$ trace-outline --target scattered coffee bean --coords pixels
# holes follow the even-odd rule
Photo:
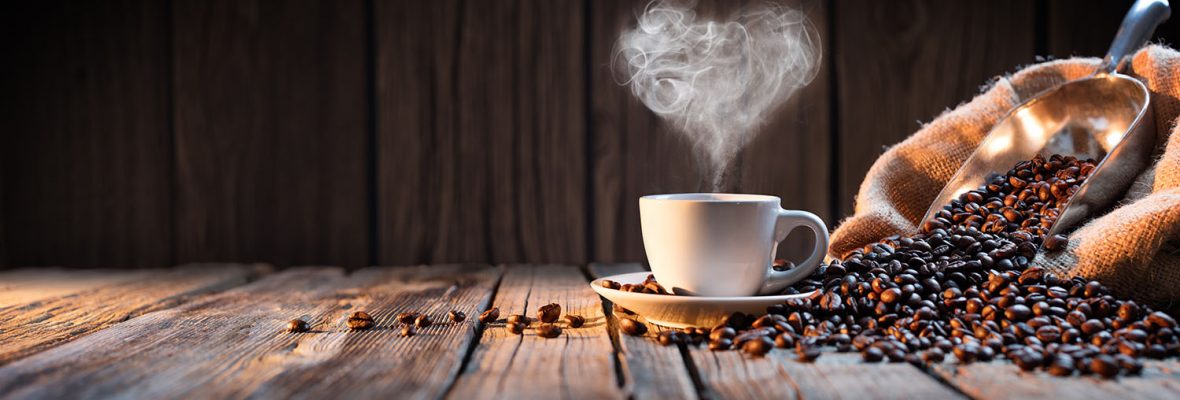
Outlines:
[[[557,321],[561,314],[561,306],[555,303],[551,303],[540,307],[537,312],[537,317],[541,322],[550,323]]]
[[[743,351],[753,356],[759,357],[764,355],[770,351],[775,345],[774,341],[764,335],[755,339],[746,341],[742,346]]]
[[[575,315],[570,315],[568,314],[564,317],[566,320],[569,328],[578,328],[583,326],[585,322],[585,318],[581,316]]]
[[[804,362],[813,362],[820,356],[821,352],[819,348],[815,346],[806,346],[802,348],[797,348],[796,353],[799,361]]]
[[[496,321],[498,318],[499,320],[500,312],[498,308],[494,307],[494,308],[488,310],[482,313],[479,317],[479,321],[483,323],[490,323]]]
[[[358,311],[351,314],[347,321],[348,327],[352,330],[366,330],[372,328],[374,324],[374,320],[370,315],[363,311]]]
[[[306,332],[310,329],[309,324],[301,319],[293,319],[288,322],[286,330],[291,333],[299,333]]]
[[[505,324],[505,326],[510,333],[514,334],[519,335],[523,333],[527,327],[527,324],[510,322]]]
[[[621,318],[619,322],[620,327],[623,332],[629,335],[636,336],[644,335],[648,330],[645,324],[639,322],[632,319],[626,318]]]
[[[509,316],[506,320],[507,323],[518,323],[527,325],[531,323],[531,319],[526,316],[519,314],[514,314]]]
[[[423,328],[428,327],[432,325],[432,321],[430,319],[427,315],[419,315],[414,321],[414,325],[419,328]]]
[[[708,346],[709,350],[716,351],[729,350],[732,346],[732,342],[730,339],[723,338],[719,339],[710,341]]]
[[[415,318],[417,318],[418,314],[414,312],[402,312],[404,313],[399,313],[396,317],[397,322],[407,325],[412,324]]]
[[[883,351],[879,348],[875,347],[867,347],[862,353],[862,357],[865,362],[873,363],[882,361],[885,355]]]
[[[561,335],[562,329],[556,325],[550,324],[545,324],[537,328],[537,335],[546,338],[555,338]]]
[[[412,325],[406,325],[401,328],[400,335],[403,337],[410,337],[415,335],[416,333],[416,328]]]
[[[448,316],[451,321],[456,323],[464,321],[466,318],[466,314],[460,311],[456,310],[452,310],[448,312]]]
[[[1103,377],[1110,378],[1118,375],[1120,368],[1118,364],[1113,357],[1104,354],[1100,354],[1093,358],[1090,364],[1089,370]]]

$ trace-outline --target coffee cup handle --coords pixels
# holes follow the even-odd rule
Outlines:
[[[773,265],[769,265],[769,275],[759,294],[773,294],[779,292],[788,286],[808,276],[816,270],[821,264],[829,246],[829,234],[825,224],[817,215],[804,211],[779,209],[775,229],[775,246],[786,238],[788,234],[798,227],[808,227],[815,235],[815,246],[809,257],[794,268],[786,271],[775,271]]]

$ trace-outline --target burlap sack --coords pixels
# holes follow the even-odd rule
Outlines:
[[[1180,300],[1180,256],[1175,243],[1180,240],[1180,135],[1172,135],[1180,109],[1180,52],[1162,46],[1150,46],[1135,54],[1130,74],[1144,81],[1152,92],[1152,105],[1156,121],[1158,161],[1139,177],[1117,208],[1103,216],[1096,216],[1071,234],[1068,248],[1060,253],[1039,255],[1035,262],[1066,276],[1078,275],[1099,280],[1120,294],[1158,304]],[[907,139],[886,151],[873,165],[859,189],[854,214],[837,227],[831,238],[830,256],[839,257],[852,250],[894,234],[911,234],[917,231],[921,218],[943,186],[973,151],[995,122],[1014,106],[1052,86],[1091,74],[1099,59],[1083,58],[1047,62],[1028,67],[1011,76],[999,78],[983,93],[969,102],[943,114]]]

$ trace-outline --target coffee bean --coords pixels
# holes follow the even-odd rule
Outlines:
[[[605,288],[617,290],[621,288],[621,285],[617,282],[610,280],[604,280],[600,282],[600,285]]]
[[[776,347],[781,348],[791,348],[795,346],[795,341],[793,336],[789,333],[782,333],[777,335],[775,339],[775,343]]]
[[[1105,355],[1098,355],[1092,359],[1089,367],[1090,371],[1098,374],[1106,378],[1110,378],[1118,375],[1120,368],[1115,360],[1111,356]]]
[[[868,347],[862,351],[862,359],[866,362],[874,363],[875,362],[880,362],[885,356],[884,352],[880,349],[876,347]]]
[[[1054,376],[1068,376],[1072,375],[1075,369],[1075,363],[1073,358],[1064,354],[1057,354],[1048,367],[1048,372]]]
[[[736,330],[731,327],[726,326],[720,328],[712,329],[712,330],[709,336],[710,340],[729,339],[733,339],[736,335]]]
[[[566,314],[565,318],[569,327],[572,328],[578,328],[583,326],[585,322],[585,318],[581,316],[576,315],[572,315]]]
[[[796,353],[799,361],[804,362],[812,362],[816,360],[821,354],[820,348],[813,346],[806,346],[802,348],[797,348]]]
[[[508,322],[505,326],[509,332],[513,334],[520,335],[525,331],[527,325],[522,323],[516,322]]]
[[[619,324],[622,331],[628,335],[637,336],[644,335],[648,330],[645,324],[639,322],[632,319],[624,318],[619,320]]]
[[[746,341],[742,346],[743,351],[753,356],[763,356],[773,348],[776,344],[770,338],[763,336],[758,338]]]
[[[466,318],[466,314],[460,311],[456,310],[452,310],[448,312],[448,316],[451,321],[456,323],[464,321]]]
[[[883,291],[880,295],[881,301],[886,304],[892,304],[898,301],[902,294],[901,290],[897,288],[890,288]]]
[[[374,320],[370,315],[363,311],[358,311],[351,314],[347,321],[348,327],[352,330],[366,330],[372,328],[374,324]]]
[[[294,333],[298,333],[307,332],[310,328],[309,324],[301,319],[293,319],[288,322],[286,329],[287,332]]]
[[[401,328],[400,335],[403,337],[410,337],[415,335],[416,333],[416,328],[412,325],[406,325]]]
[[[537,312],[537,317],[541,322],[550,323],[557,321],[561,314],[561,306],[555,303],[551,303],[540,307]]]
[[[405,312],[399,313],[396,317],[396,322],[403,324],[412,324],[415,318],[417,318],[418,314],[414,312]]]
[[[561,335],[562,331],[561,327],[551,324],[540,325],[536,330],[538,336],[545,338],[555,338]]]
[[[523,324],[527,325],[531,323],[531,319],[526,316],[519,314],[514,314],[509,316],[506,320],[507,323],[516,323]]]
[[[430,319],[427,315],[420,315],[414,320],[414,325],[419,328],[423,328],[428,327],[432,325],[432,321]]]
[[[1044,239],[1044,243],[1043,244],[1044,248],[1050,251],[1058,251],[1063,249],[1067,246],[1069,238],[1063,235],[1057,234],[1058,235],[1053,235]]]
[[[727,350],[732,347],[732,340],[725,338],[721,338],[714,340],[710,341],[708,346],[709,350],[716,351]]]
[[[1032,315],[1032,311],[1027,307],[1021,304],[1016,304],[1007,308],[1005,312],[1005,316],[1010,320],[1018,322],[1027,320]]]
[[[500,312],[498,308],[492,308],[482,313],[479,317],[479,321],[483,323],[490,323],[496,321],[500,317]]]

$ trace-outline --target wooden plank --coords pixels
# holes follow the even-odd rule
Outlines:
[[[616,342],[624,381],[623,391],[628,394],[628,398],[639,399],[671,399],[700,398],[680,346],[661,346],[654,340],[665,328],[646,322],[641,315],[634,318],[649,327],[649,334],[639,337],[619,333],[618,327],[619,315],[613,312],[613,304],[603,297],[604,309],[608,310],[607,315],[610,322],[610,333]],[[619,274],[646,271],[640,264],[606,264],[594,263],[589,266],[590,273],[595,279]]]
[[[864,364],[858,355],[827,352],[813,363],[804,363],[797,361],[793,351],[776,349],[761,358],[753,358],[736,351],[713,352],[703,348],[690,348],[689,352],[699,370],[709,394],[721,398],[786,398],[793,399],[834,398],[857,399],[867,398],[882,399],[958,399],[964,396],[912,366],[904,363],[882,364]]]
[[[180,261],[223,260],[263,260],[281,265],[323,263],[350,266],[367,265],[369,212],[366,179],[365,17],[362,0],[228,1],[179,2],[173,6],[175,118],[177,253]]]
[[[1100,58],[1104,56],[1123,18],[1134,1],[1084,0],[1048,0],[1044,24],[1048,54],[1057,58],[1064,58],[1075,56]],[[1180,41],[1180,23],[1171,20],[1159,25],[1151,42],[1165,44],[1175,47]]]
[[[506,2],[463,2],[452,0],[432,2],[376,2],[377,109],[379,258],[382,263],[424,263],[457,260],[490,260],[494,262],[576,262],[586,260],[586,168],[585,87],[581,7],[567,3],[540,1]]]
[[[502,319],[513,314],[524,314],[533,317],[540,306],[550,303],[561,304],[563,314],[581,315],[586,318],[585,327],[564,329],[561,336],[551,339],[541,338],[531,329],[520,335],[510,334],[500,322],[487,327],[467,366],[447,396],[454,399],[494,398],[621,398],[625,395],[616,384],[615,353],[607,328],[607,324],[599,298],[588,286],[586,279],[577,267],[550,265],[518,266],[507,268],[492,306],[499,307]]]
[[[649,3],[645,0],[619,0],[590,2],[591,128],[594,153],[592,162],[594,259],[605,262],[626,262],[644,259],[638,216],[638,198],[646,194],[711,191],[711,186],[694,157],[692,146],[632,96],[628,87],[618,85],[618,76],[612,75],[613,45],[621,32],[634,26],[636,15]],[[778,111],[735,162],[737,169],[725,189],[729,191],[770,194],[782,197],[784,207],[811,211],[830,219],[830,179],[828,164],[831,147],[829,125],[829,68],[823,68],[814,82]],[[827,7],[818,0],[788,1],[791,6],[805,11],[819,30],[823,40],[827,40]],[[696,7],[702,18],[725,18],[748,2],[704,1]],[[780,255],[801,259],[809,245],[800,231],[780,249]]]
[[[934,371],[945,380],[969,396],[979,399],[1045,399],[1049,398],[1072,399],[1100,399],[1123,398],[1146,399],[1174,399],[1180,396],[1180,362],[1170,360],[1166,361],[1147,361],[1140,377],[1122,377],[1112,380],[1108,380],[1093,376],[1063,378],[1050,376],[1045,371],[1025,372],[1005,360],[986,363],[976,363],[964,366],[947,363],[935,367]]]
[[[167,4],[143,0],[120,0],[108,2],[70,1],[28,2],[10,5],[0,18],[0,41],[5,47],[5,62],[0,63],[0,90],[8,100],[0,110],[0,178],[3,185],[0,202],[0,245],[8,266],[59,265],[70,266],[145,267],[171,264],[171,160],[169,124]]]
[[[1017,67],[1034,61],[1034,2],[1016,0],[958,3],[935,0],[916,0],[883,2],[859,0],[832,4],[833,17],[835,78],[837,82],[837,167],[839,216],[851,214],[854,199],[865,173],[886,147],[902,140],[920,127],[916,121],[930,121],[943,111],[970,99],[993,77],[1015,71]]]
[[[266,271],[265,266],[217,265],[190,265],[166,270],[145,270],[134,272],[99,271],[83,272],[77,281],[59,271],[52,271],[42,274],[32,271],[13,271],[0,275],[5,287],[0,290],[0,298],[9,299],[16,294],[25,298],[19,300],[6,300],[0,304],[0,365],[78,340],[85,340],[86,336],[140,315],[173,307],[201,294],[220,291],[242,284]],[[45,293],[23,297],[38,290]],[[60,280],[74,282],[62,284]]]
[[[104,398],[108,397],[165,398],[238,398],[251,397],[274,398],[439,398],[449,385],[477,331],[474,315],[487,306],[500,270],[486,267],[453,265],[397,268],[367,268],[346,276],[340,268],[294,268],[222,294],[204,297],[179,307],[147,314],[70,343],[0,368],[0,397],[27,398]],[[397,313],[411,310],[427,313],[436,321],[431,327],[420,329],[416,336],[404,338],[392,327]],[[355,310],[365,310],[374,317],[377,327],[365,332],[348,332],[343,321]],[[287,320],[300,317],[313,324],[313,332],[298,334],[283,333]],[[474,316],[463,323],[446,322],[444,314],[453,308]]]

